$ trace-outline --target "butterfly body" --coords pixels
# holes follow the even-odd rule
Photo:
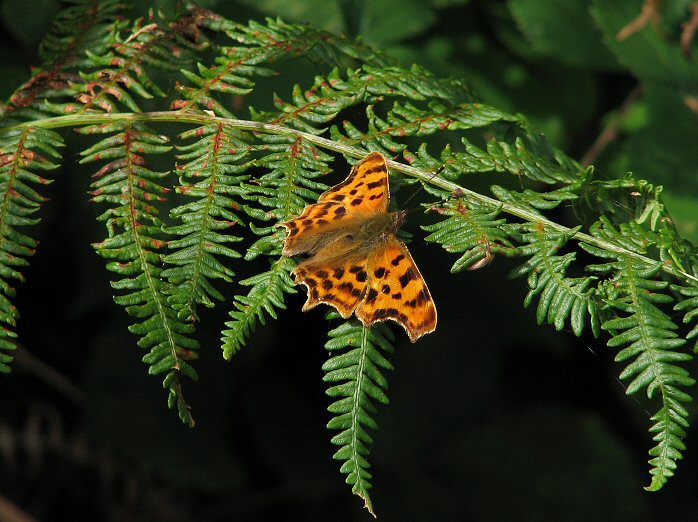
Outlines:
[[[428,289],[405,244],[397,237],[396,231],[406,219],[406,211],[388,212],[389,195],[387,163],[380,153],[371,153],[354,167],[346,180],[322,194],[317,203],[308,205],[299,217],[280,224],[287,231],[283,254],[289,256],[306,253],[310,256],[294,269],[293,274],[297,282],[306,286],[309,296],[302,310],[307,311],[320,303],[332,305],[345,319],[354,313],[367,327],[379,321],[392,320],[402,325],[413,342],[421,336],[434,330],[436,325],[436,309]]]

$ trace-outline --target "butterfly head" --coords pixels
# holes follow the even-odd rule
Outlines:
[[[408,211],[406,210],[400,210],[390,214],[391,230],[396,231],[403,225],[406,220]]]

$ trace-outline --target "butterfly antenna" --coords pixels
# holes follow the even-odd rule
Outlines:
[[[427,183],[442,172],[445,169],[445,165],[441,165],[437,171],[436,171],[425,181],[405,200],[402,205],[403,209],[404,209],[409,201],[410,201],[418,194],[424,189],[424,183]]]

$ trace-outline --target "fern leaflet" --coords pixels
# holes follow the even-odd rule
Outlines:
[[[247,158],[248,146],[234,130],[219,124],[192,129],[180,135],[181,139],[196,139],[192,144],[178,146],[180,152],[178,169],[182,180],[176,191],[186,197],[196,199],[176,207],[170,212],[171,217],[180,220],[182,224],[165,228],[166,232],[177,238],[167,242],[171,253],[164,258],[165,263],[173,266],[164,270],[161,275],[171,282],[169,302],[182,320],[197,320],[196,307],[199,303],[210,308],[214,305],[213,300],[224,300],[223,295],[211,284],[210,279],[221,279],[230,283],[235,273],[218,258],[238,258],[242,255],[225,244],[239,241],[243,239],[226,231],[232,227],[246,224],[234,211],[241,206],[230,196],[239,184],[249,178],[244,162]]]
[[[611,261],[589,267],[592,271],[611,274],[611,279],[603,285],[606,305],[620,315],[604,322],[601,327],[612,335],[607,346],[618,348],[623,347],[615,357],[618,362],[631,361],[620,375],[621,379],[632,379],[625,392],[630,395],[646,387],[648,399],[658,395],[661,405],[659,411],[651,418],[655,423],[650,429],[657,444],[650,450],[652,483],[645,489],[653,491],[659,490],[672,475],[686,445],[681,441],[685,436],[685,429],[688,425],[688,412],[682,404],[692,400],[690,396],[679,388],[693,385],[695,381],[684,368],[675,364],[692,359],[690,354],[676,350],[685,344],[685,339],[679,338],[676,332],[677,326],[657,305],[670,303],[674,298],[663,292],[668,286],[668,282],[656,279],[663,266],[661,262],[650,264],[627,253],[613,253],[582,243],[583,248],[592,254]],[[621,226],[618,230],[606,219],[602,219],[592,230],[597,235],[602,235],[626,246],[633,252],[641,251],[646,246],[646,234],[638,235],[636,225]]]
[[[193,332],[193,327],[180,321],[176,312],[168,302],[162,277],[162,254],[158,252],[166,245],[162,236],[162,224],[152,203],[163,200],[167,189],[158,183],[168,176],[169,172],[156,172],[148,168],[144,154],[163,154],[171,149],[167,139],[157,135],[140,123],[120,122],[79,129],[83,134],[108,136],[83,152],[82,163],[104,160],[108,161],[94,176],[92,198],[94,202],[111,205],[98,218],[106,224],[108,238],[93,246],[99,255],[111,261],[106,268],[122,277],[112,283],[113,288],[126,292],[115,298],[116,303],[125,307],[127,312],[139,321],[128,329],[141,337],[137,344],[150,351],[142,360],[149,365],[149,374],[165,374],[163,384],[169,391],[168,404],[171,408],[176,404],[181,420],[193,427],[194,421],[182,392],[180,378],[184,375],[197,380],[197,374],[189,362],[197,357],[198,343],[187,336]]]
[[[328,429],[342,430],[330,440],[340,448],[334,455],[335,459],[343,461],[340,471],[347,474],[346,482],[352,486],[352,491],[364,500],[366,508],[375,516],[369,492],[371,485],[370,465],[367,459],[372,439],[366,429],[378,429],[371,415],[376,412],[374,401],[387,405],[388,399],[386,394],[387,382],[382,371],[394,369],[387,357],[394,352],[392,345],[394,338],[389,328],[382,323],[368,329],[355,320],[344,323],[328,333],[330,338],[325,347],[332,355],[323,365],[324,381],[333,384],[326,392],[331,398],[338,399],[327,408],[334,416],[327,425]],[[338,313],[331,316],[338,317]]]
[[[16,308],[11,301],[15,294],[15,289],[9,284],[11,279],[23,282],[24,278],[19,269],[28,265],[26,258],[32,256],[38,243],[24,232],[24,228],[38,223],[39,219],[33,217],[45,200],[35,189],[35,185],[45,185],[52,182],[36,173],[52,170],[60,166],[52,162],[62,158],[58,150],[64,145],[60,136],[54,132],[39,128],[27,127],[4,134],[0,142],[0,324],[0,373],[8,373],[13,357],[8,353],[16,349],[14,341],[16,334],[12,329],[19,315]]]

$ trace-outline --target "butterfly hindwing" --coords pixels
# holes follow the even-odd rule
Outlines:
[[[311,259],[298,265],[293,272],[296,282],[301,283],[307,287],[308,297],[302,311],[310,310],[320,303],[325,303],[335,307],[342,317],[347,318],[353,313],[365,294],[368,275],[365,269],[366,263],[366,258],[358,258],[337,257],[333,259],[315,262]]]
[[[388,319],[396,321],[404,327],[413,343],[422,335],[435,331],[437,320],[436,308],[427,286],[407,248],[396,236],[391,235],[383,247],[376,249],[368,259],[367,270],[369,276],[367,289],[363,300],[356,310],[357,317],[367,326]]]

